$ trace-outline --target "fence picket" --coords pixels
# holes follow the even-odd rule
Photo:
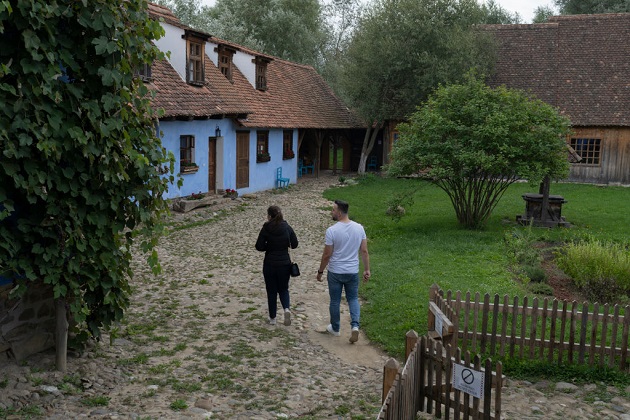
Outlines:
[[[490,358],[487,358],[484,364],[484,390],[492,390],[492,362]],[[483,405],[484,405],[483,414],[484,419],[490,419],[491,407],[491,398],[484,398]]]
[[[552,363],[554,354],[554,351],[556,347],[556,341],[555,337],[556,333],[556,322],[558,314],[558,300],[554,299],[552,303],[551,318],[551,325],[549,337],[549,346],[548,357],[547,359],[548,363]],[[557,341],[557,342],[562,344],[563,340],[561,339]]]
[[[436,361],[435,365],[436,369],[435,380],[436,384],[435,393],[433,397],[436,405],[435,416],[438,418],[442,418],[442,391],[441,386],[443,378],[442,377],[442,370],[443,358],[442,343],[438,341],[435,347],[435,354],[434,356]]]
[[[468,393],[464,393],[464,407],[463,414],[465,419],[471,418],[470,417],[471,413],[470,402],[470,397]],[[469,367],[471,367],[470,362],[471,358],[470,351],[466,351],[464,355],[464,366]]]
[[[567,313],[568,305],[567,301],[563,301],[561,321],[561,328],[559,344],[559,348],[558,365],[562,364],[563,360],[563,354],[565,338],[567,317]]]
[[[426,358],[422,357],[420,360],[420,372],[422,372],[420,375],[420,387],[418,390],[418,397],[420,401],[420,410],[424,412],[424,401],[426,397],[426,389],[427,385],[425,381],[426,375],[423,373],[427,371]],[[423,335],[420,339],[420,350],[423,354],[426,350],[428,337]]]
[[[595,359],[595,355],[597,347],[597,339],[599,312],[599,304],[595,303],[593,307],[593,318],[591,326],[591,334],[589,348],[589,365],[594,365]]]
[[[495,294],[494,298],[493,311],[492,330],[491,335],[491,339],[490,350],[491,354],[496,354],[497,331],[499,312],[499,295]]]
[[[582,307],[582,313],[580,329],[579,350],[578,363],[582,364],[585,362],[586,344],[587,335],[588,317],[588,313],[589,309],[587,304],[589,303],[583,302]]]
[[[543,361],[544,351],[546,344],[546,327],[548,315],[548,299],[544,297],[543,304],[542,313],[541,338],[540,336],[541,341],[541,345],[539,346],[539,350],[538,359]]]
[[[477,291],[477,293],[475,293],[475,298],[473,310],[473,331],[472,342],[471,346],[473,350],[474,349],[478,348],[477,342],[478,326],[478,320],[480,304],[480,295]]]
[[[487,339],[488,327],[489,306],[489,302],[490,296],[486,293],[484,296],[482,311],[481,340],[481,352],[484,353],[486,352]]]
[[[599,350],[599,367],[603,367],[605,363],[606,353],[606,347],[608,327],[609,311],[609,306],[607,303],[604,307],[604,311],[602,320],[602,324],[601,331],[602,331],[601,342],[602,343]]]
[[[479,413],[480,399],[476,397],[473,397],[473,405],[472,410],[473,414],[473,418],[479,418],[478,413]],[[477,371],[481,371],[481,361],[478,354],[476,354],[473,360],[474,365],[473,369]]]
[[[508,317],[509,310],[508,305],[508,296],[504,294],[502,313],[501,338],[500,336],[500,347],[499,354],[503,357],[505,354],[505,349],[506,337]]]
[[[570,328],[569,337],[568,360],[571,363],[573,363],[573,356],[575,343],[575,339],[577,320],[577,302],[573,300],[571,311]]]
[[[433,410],[433,398],[434,394],[433,387],[434,378],[433,380],[434,367],[433,360],[431,356],[433,354],[434,340],[428,340],[427,345],[428,352],[429,356],[426,362],[427,374],[427,382],[426,386],[427,390],[427,406],[426,413],[432,414]]]
[[[521,322],[521,329],[519,343],[519,357],[522,358],[524,357],[524,352],[526,333],[527,310],[528,306],[528,298],[526,295],[523,299],[522,309]]]
[[[455,389],[454,394],[454,418],[455,420],[459,420],[461,415],[461,402],[462,404],[461,397],[462,392],[458,389]],[[462,352],[461,348],[457,348],[455,354],[455,360],[459,363],[462,359]]]
[[[529,352],[529,358],[532,359],[534,358],[534,354],[536,347],[537,326],[538,316],[538,297],[534,297],[532,304],[531,320],[530,329],[530,339],[528,340]]]
[[[617,342],[617,338],[619,319],[619,313],[620,309],[619,305],[614,305],[614,309],[613,322],[611,340],[611,351],[609,354],[609,366],[615,366],[615,354],[614,350],[616,347]]]
[[[518,296],[514,296],[513,300],[512,319],[511,327],[510,346],[510,351],[509,353],[510,357],[514,357],[515,345],[516,329],[517,325],[518,303]]]
[[[471,296],[470,297],[470,292],[466,292],[466,301],[464,311],[464,332],[463,339],[461,344],[458,342],[454,344],[461,347],[464,352],[467,350],[469,337],[469,329],[470,321],[469,323],[470,309],[471,304],[470,300]]]
[[[445,358],[443,364],[445,371],[445,375],[444,380],[445,384],[444,389],[445,401],[444,399],[445,411],[445,420],[449,420],[450,418],[451,403],[452,383],[452,371],[453,367],[452,360],[452,347],[450,344],[445,347]]]

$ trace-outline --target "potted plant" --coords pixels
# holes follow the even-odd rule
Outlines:
[[[191,193],[189,197],[187,198],[190,200],[200,200],[205,197],[205,194],[200,191],[199,193]]]
[[[257,162],[266,162],[270,161],[270,154],[267,152],[259,152],[257,155]]]
[[[283,159],[285,160],[289,159],[293,159],[295,156],[294,152],[291,150],[289,149],[285,149],[283,153]]]
[[[222,196],[226,198],[230,198],[233,200],[238,197],[238,192],[234,189],[228,189],[230,188],[226,189],[224,195]]]

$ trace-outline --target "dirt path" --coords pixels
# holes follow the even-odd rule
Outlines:
[[[325,283],[316,282],[315,275],[323,247],[324,230],[331,224],[329,213],[330,203],[321,197],[322,190],[336,183],[336,177],[325,175],[319,179],[305,178],[285,192],[270,191],[181,215],[173,214],[171,234],[162,241],[159,251],[164,273],[154,278],[139,255],[135,262],[134,295],[125,322],[112,331],[112,335],[83,353],[71,355],[67,374],[54,373],[54,354],[50,352],[32,357],[22,364],[4,360],[0,367],[0,417],[20,418],[39,414],[52,419],[82,418],[143,419],[211,418],[224,419],[330,418],[349,419],[373,418],[381,403],[382,369],[387,357],[362,334],[357,344],[350,344],[347,306],[342,301],[342,337],[333,337],[321,332],[328,323],[328,297]],[[629,393],[601,385],[582,387],[542,382],[535,384],[510,380],[503,394],[503,418],[611,418],[630,419]],[[266,214],[266,208],[272,204],[279,205],[299,236],[300,247],[292,252],[292,258],[300,264],[302,276],[291,282],[293,321],[290,326],[268,326],[264,285],[261,272],[263,255],[254,250],[255,241]]]

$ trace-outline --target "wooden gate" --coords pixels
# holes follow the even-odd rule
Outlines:
[[[450,345],[444,347],[441,342],[423,335],[418,341],[416,332],[409,332],[416,336],[416,343],[408,356],[403,369],[399,371],[397,362],[393,359],[387,362],[384,371],[384,400],[377,419],[406,420],[414,420],[418,412],[434,413],[435,417],[448,419],[452,418],[457,419],[500,419],[501,407],[501,388],[503,383],[502,364],[497,362],[494,373],[492,369],[492,362],[489,358],[482,364],[478,355],[471,359],[469,351],[462,356],[461,348],[454,351]],[[454,387],[453,380],[454,362],[467,368],[483,373],[483,398],[477,398]],[[393,382],[388,379],[394,377]]]

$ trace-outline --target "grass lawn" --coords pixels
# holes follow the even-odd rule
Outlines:
[[[436,283],[444,290],[466,291],[523,297],[528,294],[524,285],[517,281],[509,270],[510,261],[504,238],[518,230],[528,229],[516,224],[515,219],[525,211],[524,193],[537,192],[537,188],[523,182],[511,186],[500,201],[483,231],[465,230],[458,225],[452,205],[446,193],[429,183],[419,180],[382,178],[368,175],[355,185],[331,188],[323,194],[329,199],[343,199],[350,203],[350,218],[364,225],[367,233],[371,263],[372,278],[368,284],[361,286],[361,295],[365,302],[362,308],[362,327],[371,340],[379,344],[390,354],[400,359],[404,358],[404,336],[410,328],[423,335],[427,330],[428,295],[431,284]],[[630,189],[621,187],[600,187],[592,185],[564,184],[551,184],[551,195],[562,195],[567,202],[563,205],[562,214],[574,227],[549,229],[536,227],[532,230],[537,239],[548,241],[564,241],[589,236],[620,242],[628,242],[627,228],[630,224]],[[413,205],[406,207],[406,214],[399,222],[386,215],[389,200],[399,193],[413,193]]]

